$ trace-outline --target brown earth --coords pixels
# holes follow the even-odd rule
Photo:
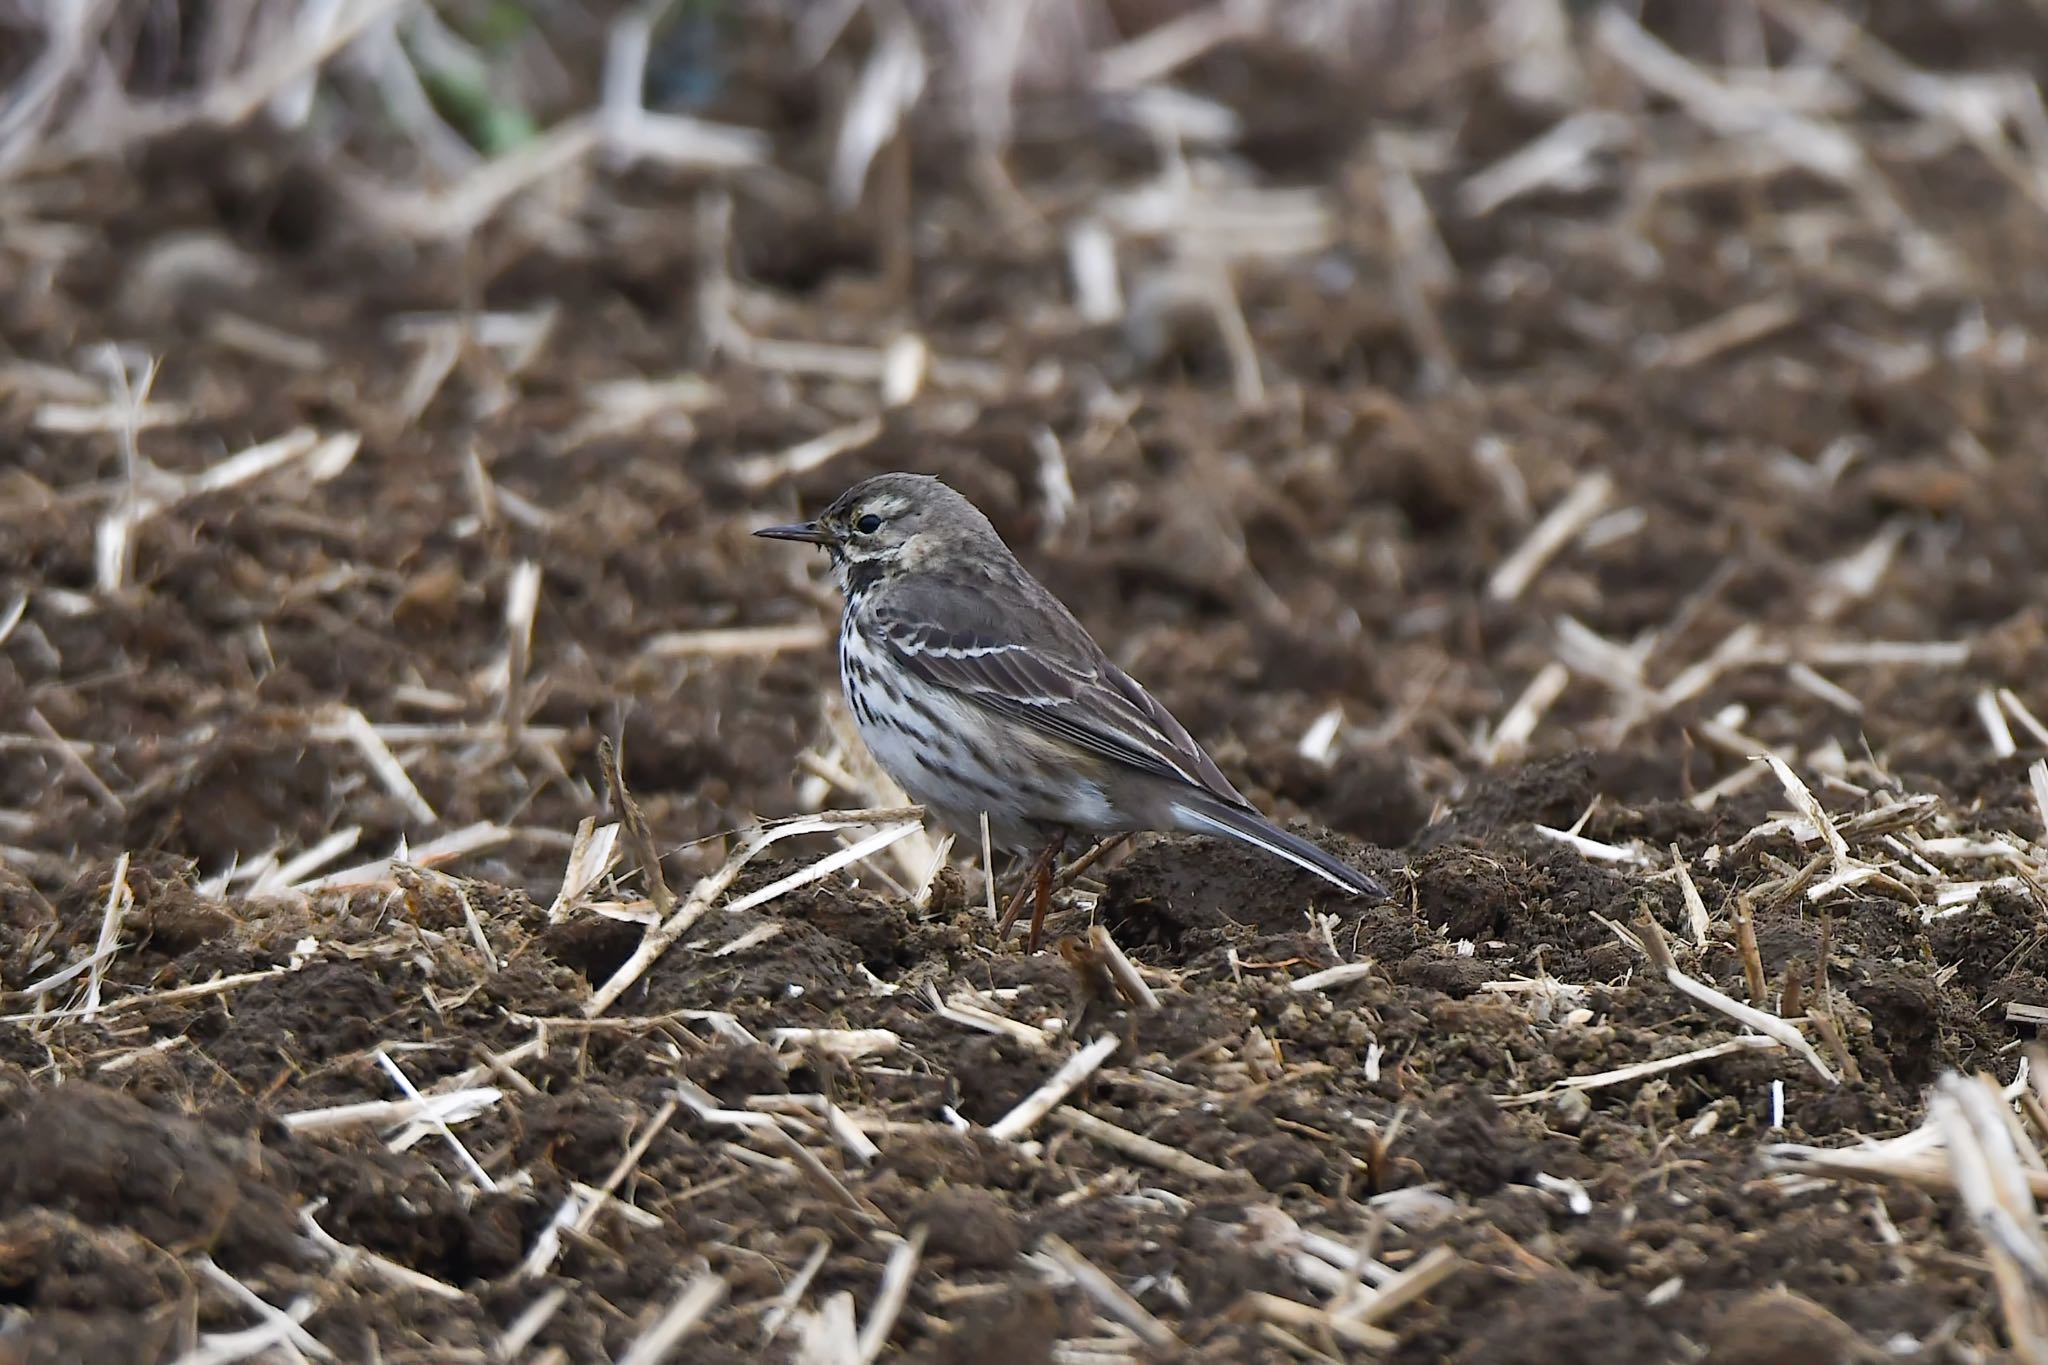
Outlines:
[[[459,249],[399,241],[290,143],[250,131],[156,142],[124,163],[45,172],[1,209],[0,575],[0,731],[0,1360],[157,1361],[258,1321],[214,1271],[241,1281],[345,1360],[616,1359],[700,1271],[725,1284],[686,1359],[790,1359],[842,1293],[865,1322],[898,1237],[925,1238],[889,1351],[933,1363],[1121,1359],[1110,1319],[1038,1253],[1063,1238],[1180,1338],[1179,1359],[1378,1358],[1404,1362],[1980,1360],[2008,1349],[1981,1243],[1948,1196],[1784,1177],[1761,1149],[1905,1132],[1944,1070],[2011,1076],[2031,1032],[2006,1007],[2048,1002],[2032,732],[1995,755],[1979,706],[1999,689],[2048,716],[2048,367],[2048,220],[1975,152],[1867,98],[1846,115],[1891,199],[1957,266],[1922,280],[1897,225],[1808,173],[1624,194],[1713,145],[1667,102],[1623,96],[1634,138],[1599,187],[1461,213],[1459,183],[1547,126],[1488,66],[1376,87],[1353,113],[1443,139],[1421,182],[1456,270],[1432,304],[1458,375],[1434,391],[1392,286],[1403,267],[1360,134],[1315,112],[1351,89],[1302,53],[1243,42],[1198,63],[1186,84],[1240,109],[1251,184],[1322,186],[1338,227],[1326,248],[1236,271],[1268,401],[1237,402],[1224,349],[1201,330],[1156,352],[1073,314],[1061,233],[1102,195],[1152,174],[1143,138],[1026,137],[1010,167],[1050,224],[1005,223],[942,143],[918,147],[912,292],[878,284],[877,215],[833,218],[816,191],[832,114],[764,68],[717,112],[772,128],[786,177],[729,182],[738,315],[754,335],[876,347],[913,328],[942,359],[914,400],[883,412],[872,385],[707,349],[702,182],[636,171],[546,233],[509,214]],[[836,676],[824,647],[709,654],[660,645],[664,633],[829,622],[816,564],[746,534],[890,467],[947,476],[1260,802],[1393,883],[1388,904],[1358,905],[1247,852],[1190,839],[1144,840],[1081,885],[1054,930],[1102,924],[1154,982],[1160,1012],[1091,1011],[1122,1045],[1068,1105],[1221,1169],[1163,1168],[1051,1119],[1017,1142],[988,1133],[1073,1047],[973,1030],[932,1010],[927,986],[1035,1024],[1081,1006],[1063,957],[996,944],[972,867],[920,907],[867,864],[694,928],[597,1021],[581,1012],[641,933],[590,908],[549,919],[577,822],[608,816],[595,748],[609,734],[679,889],[721,866],[737,829],[798,810]],[[187,410],[138,437],[149,464],[183,477],[298,426],[362,435],[354,460],[322,483],[296,465],[218,492],[149,481],[123,586],[96,590],[95,533],[129,496],[118,430],[56,431],[49,405],[105,402],[92,351],[117,339],[162,359],[151,397]],[[1774,1008],[1830,1015],[1858,1075],[1835,1087],[1783,1051],[1746,1050],[1527,1104],[1541,1087],[1718,1043],[1742,1030],[1670,989],[1603,921],[1655,915],[1690,973],[1744,996],[1736,904],[1748,900]],[[1288,1244],[1290,1219],[1405,1268],[1446,1247],[1457,1268],[1379,1323],[1398,1343],[1375,1353],[1314,1326],[1262,1327],[1252,1292],[1323,1303]],[[507,832],[405,891],[382,868],[323,892],[201,884],[356,828],[326,872],[483,821]],[[497,1085],[498,1101],[452,1127],[491,1190],[436,1132],[394,1146],[399,1124],[291,1127],[292,1114],[398,1096],[380,1051],[419,1087]],[[1751,755],[1780,752],[1890,876],[1813,902],[1789,881],[1824,850]],[[422,350],[407,314],[557,310],[534,356],[471,336],[409,415]],[[821,1093],[872,1132],[869,1163],[806,1119],[781,1138],[672,1107],[682,1081],[731,1109]],[[1596,471],[1613,480],[1605,511],[1505,602],[1486,585],[1545,512]],[[2038,15],[1927,34],[1909,21],[1874,30],[1932,66],[1993,70],[2040,37]],[[521,560],[542,572],[520,736],[503,726],[506,585]],[[385,727],[434,820],[420,820],[336,731],[339,705]],[[657,418],[612,422],[598,385],[690,373],[704,386]],[[1565,656],[1574,671],[1520,753],[1487,742],[1539,670]],[[77,979],[24,993],[96,952],[122,854],[131,895],[91,1020]],[[534,1275],[520,1269],[576,1183],[616,1181],[609,1202]],[[874,438],[792,478],[749,463],[881,412]],[[1698,326],[1760,301],[1787,313],[1759,339],[1670,362]],[[870,1056],[775,1041],[778,1028],[890,1030]],[[1868,662],[1815,646],[1960,641],[1957,659]],[[826,852],[820,840],[779,845],[736,883],[750,891]],[[1920,837],[2009,838],[2013,861],[1920,853]],[[1670,684],[1748,628],[1759,646],[1688,692]],[[1061,448],[1077,501],[1062,521],[1042,482],[1047,441]],[[227,315],[312,344],[309,359],[222,332]],[[1711,940],[1692,946],[1674,856],[1698,883]],[[1854,817],[1927,795],[1890,844]],[[1327,762],[1297,745],[1330,706],[1344,717]],[[1289,982],[1346,961],[1372,970],[1326,990]],[[554,1307],[515,1357],[504,1338],[537,1303]],[[1632,860],[1604,861],[1537,828],[1570,829]],[[334,1260],[304,1221],[384,1262]],[[824,1257],[799,1297],[777,1304],[816,1248]]]

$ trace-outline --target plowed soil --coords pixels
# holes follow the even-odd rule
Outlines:
[[[2048,218],[1959,138],[1932,152],[1859,105],[1885,191],[1957,266],[1937,285],[1906,270],[1904,236],[1811,175],[1680,186],[1644,205],[1607,180],[1462,213],[1459,183],[1544,128],[1484,71],[1372,93],[1355,112],[1442,138],[1420,179],[1454,270],[1430,303],[1457,371],[1434,388],[1402,307],[1369,134],[1315,114],[1348,90],[1305,55],[1248,42],[1220,48],[1186,76],[1246,119],[1244,184],[1317,189],[1337,226],[1316,252],[1242,264],[1233,278],[1265,376],[1262,404],[1233,396],[1227,348],[1200,327],[1167,345],[1076,316],[1064,262],[1071,207],[1153,174],[1145,142],[1043,134],[1011,166],[1048,221],[1007,220],[937,135],[913,159],[914,274],[901,298],[880,281],[886,214],[832,215],[817,191],[831,118],[764,74],[721,115],[770,128],[784,177],[732,180],[729,280],[705,251],[706,186],[636,174],[553,234],[512,213],[460,247],[400,242],[290,143],[250,130],[156,141],[124,163],[54,171],[1,211],[0,586],[0,1359],[153,1363],[263,1321],[232,1277],[342,1360],[615,1360],[703,1273],[724,1286],[675,1359],[834,1359],[835,1324],[870,1322],[891,1255],[920,1246],[885,1354],[925,1362],[1337,1359],[1472,1363],[1981,1361],[2008,1348],[1982,1245],[1948,1193],[1786,1176],[1765,1149],[1905,1133],[1943,1071],[2013,1077],[2048,991],[2031,716],[2048,715]],[[1194,839],[1144,838],[1085,877],[1052,923],[1057,937],[1103,926],[1153,984],[1156,1013],[1089,996],[1064,956],[996,942],[970,855],[918,902],[882,856],[732,915],[714,907],[597,1019],[584,1005],[639,943],[647,886],[631,863],[550,917],[579,821],[612,821],[596,751],[608,735],[680,893],[723,865],[740,830],[822,799],[799,754],[830,742],[832,600],[807,554],[747,536],[892,467],[936,472],[966,492],[1126,667],[1156,690],[1254,800],[1386,878],[1394,898],[1361,905],[1247,852]],[[1747,999],[1737,908],[1752,916],[1768,1011],[1831,1022],[1833,1085],[1785,1049],[1740,1048],[1613,1083],[1558,1084],[1711,1046],[1747,1030],[1674,990],[1611,926],[1658,920],[1686,972]],[[753,336],[878,350],[914,331],[934,360],[914,397],[885,409],[871,374],[709,349],[703,310],[725,290]],[[1297,1227],[1370,1253],[1369,1278],[1430,1266],[1422,1292],[1360,1318],[1390,1341],[1275,1318],[1267,1294],[1318,1309],[1340,1291]],[[160,359],[134,476],[116,422],[66,422],[108,401],[95,356],[111,340]],[[1081,1009],[1119,1048],[1057,1111],[1014,1139],[988,1131],[1073,1054]],[[222,488],[191,481],[227,456],[302,427],[361,440],[330,478],[308,457]],[[1782,755],[1880,876],[1813,898],[1830,854],[1757,754]],[[391,1068],[419,1089],[495,1088],[447,1129],[295,1115],[402,1096]],[[1488,587],[1546,514],[1598,477],[1607,494],[1511,594]],[[429,321],[483,313],[545,327],[531,355],[475,324],[424,390]],[[495,831],[429,873],[313,879],[483,823]],[[1959,25],[1921,60],[1979,70],[2045,35]],[[1071,1247],[1178,1343],[1148,1348],[1060,1265]],[[542,572],[530,650],[508,690],[506,597],[521,562]],[[1679,113],[1645,101],[1626,159],[1699,142]],[[348,740],[351,710],[380,729],[431,821]],[[832,847],[811,837],[751,863],[733,896],[802,869]],[[1704,348],[1693,328],[1759,303],[1784,315],[1756,337]],[[109,590],[95,546],[139,496],[126,574]],[[796,469],[780,453],[874,417],[869,438]],[[1518,742],[1501,722],[1556,661],[1567,669]],[[660,412],[623,416],[613,383],[675,380]],[[990,1033],[933,1006],[964,996],[1022,1026]],[[874,1144],[847,1143],[797,1096],[823,1096]],[[340,849],[284,876],[226,876],[289,862],[344,830]],[[1080,1112],[1182,1155],[1118,1148]],[[1698,888],[1708,935],[1696,942],[1678,865]],[[734,627],[730,651],[664,636]],[[1127,248],[1128,293],[1163,253]]]

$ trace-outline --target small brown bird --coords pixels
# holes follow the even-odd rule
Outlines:
[[[893,472],[864,480],[843,493],[815,521],[760,529],[757,535],[824,547],[846,601],[838,639],[841,682],[860,733],[883,769],[938,820],[963,838],[977,838],[985,811],[993,843],[1007,851],[1037,855],[1001,923],[1006,931],[1034,887],[1037,894],[1029,944],[1036,949],[1049,897],[1053,866],[1067,839],[1149,830],[1212,834],[1258,847],[1357,895],[1385,896],[1382,883],[1260,816],[1170,713],[1110,659],[1066,608],[1021,566],[984,515],[949,486],[929,476]]]

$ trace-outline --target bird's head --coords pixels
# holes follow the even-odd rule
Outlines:
[[[756,536],[815,544],[827,550],[843,589],[894,574],[931,569],[954,557],[977,558],[1003,546],[991,524],[968,500],[934,477],[892,472],[866,479],[843,492],[813,521],[757,529]]]

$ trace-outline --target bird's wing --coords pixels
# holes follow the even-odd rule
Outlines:
[[[874,634],[900,667],[929,686],[939,687],[1091,754],[1164,779],[1190,784],[1238,806],[1245,801],[1181,724],[1137,682],[1111,662],[1056,600],[1039,590],[1015,612],[1004,611],[999,587],[996,603],[972,594],[913,593],[875,603],[870,609]],[[996,628],[1005,619],[1037,628],[1012,631]]]

